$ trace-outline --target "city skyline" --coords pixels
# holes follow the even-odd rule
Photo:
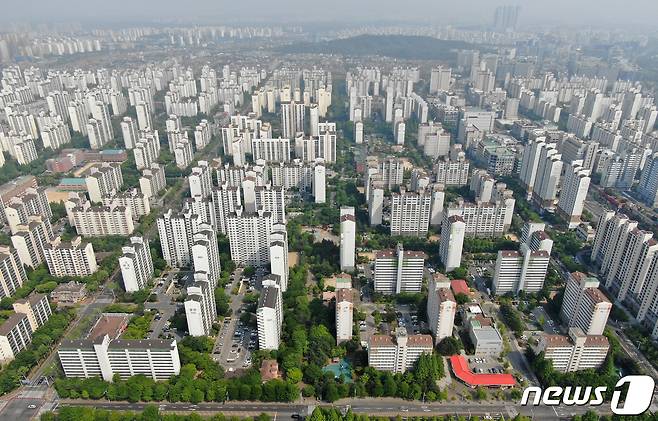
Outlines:
[[[310,23],[314,22],[350,25],[356,23],[429,23],[467,25],[492,25],[496,6],[521,6],[520,25],[575,25],[594,26],[605,25],[629,27],[635,25],[650,25],[654,23],[654,16],[658,14],[658,3],[650,0],[637,0],[631,9],[622,3],[609,0],[558,0],[548,3],[538,3],[531,0],[498,1],[476,0],[463,4],[445,0],[415,0],[412,7],[402,6],[391,0],[355,3],[347,0],[334,0],[329,8],[309,7],[309,3],[301,0],[287,0],[274,3],[261,0],[252,3],[247,11],[239,2],[198,0],[191,4],[166,0],[162,1],[148,0],[136,3],[122,0],[112,2],[72,0],[33,0],[16,4],[9,10],[5,10],[0,20],[12,22],[56,23],[71,22],[117,24],[126,23],[161,24],[189,23],[229,25],[233,23]]]

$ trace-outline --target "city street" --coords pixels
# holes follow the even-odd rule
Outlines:
[[[392,398],[368,398],[364,399],[344,399],[332,404],[319,404],[323,407],[333,407],[343,410],[349,408],[356,413],[381,416],[418,416],[439,415],[474,416],[500,418],[501,415],[508,419],[520,414],[542,420],[552,420],[567,419],[577,414],[584,414],[589,409],[587,406],[569,407],[562,405],[556,407],[541,405],[536,407],[530,406],[523,407],[517,404],[492,401],[475,402],[451,401],[436,403],[403,400]],[[229,415],[249,416],[263,413],[276,414],[277,418],[290,419],[293,414],[306,415],[310,414],[318,403],[292,403],[288,404],[248,402],[229,402],[225,403],[213,402],[194,404],[179,402],[181,403],[159,403],[160,411],[211,413],[220,412]],[[103,409],[116,409],[136,411],[141,410],[148,404],[119,402],[71,400],[64,400],[60,404],[67,405],[91,406]],[[596,409],[601,415],[610,413],[609,407],[601,406]]]

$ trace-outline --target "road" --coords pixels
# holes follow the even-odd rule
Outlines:
[[[62,340],[72,331],[77,328],[82,321],[87,319],[88,317],[114,301],[115,297],[113,292],[105,284],[100,287],[96,294],[91,297],[87,303],[82,305],[78,312],[76,318],[67,329],[62,338],[53,348],[53,352],[39,365],[34,369],[29,377],[30,382],[37,382],[43,375],[45,370],[53,365],[57,354],[55,350],[59,348]],[[119,271],[118,267],[109,279],[112,279]]]
[[[174,314],[181,303],[177,303],[172,300],[172,296],[167,293],[169,287],[178,274],[178,270],[172,270],[167,273],[167,277],[162,286],[156,286],[153,291],[157,298],[156,302],[145,302],[145,308],[150,309],[154,309],[158,311],[160,315],[159,320],[154,319],[151,326],[152,332],[150,335],[150,339],[157,339],[163,331],[166,323]]]
[[[18,421],[29,420],[36,417],[41,407],[45,403],[44,399],[36,399],[14,398],[5,405],[0,412],[0,419],[5,420],[14,420]]]
[[[232,299],[230,305],[231,313],[231,317],[228,323],[223,323],[215,341],[212,355],[214,360],[218,362],[227,370],[237,370],[242,369],[246,359],[250,353],[248,349],[249,340],[250,340],[249,334],[245,333],[241,339],[234,338],[234,334],[239,323],[240,315],[240,310],[242,306],[246,288],[241,281],[243,269],[237,267],[233,274],[234,281],[225,289],[230,292],[236,286],[241,286],[237,295],[231,295]],[[227,360],[235,358],[235,361],[230,362]],[[237,349],[242,349],[238,354]],[[233,348],[233,344],[239,345]]]
[[[349,406],[354,413],[382,416],[395,416],[462,415],[481,416],[490,415],[494,417],[498,415],[510,418],[520,414],[543,420],[554,420],[571,418],[573,415],[585,413],[590,407],[543,406],[527,406],[523,407],[515,403],[510,403],[494,401],[476,402],[451,401],[438,403],[425,403],[418,401],[406,401],[399,399],[388,398],[380,399],[368,398],[364,399],[347,399],[337,402],[333,405],[315,402],[310,404],[298,403],[283,404],[279,403],[244,402],[229,402],[225,403],[213,402],[195,404],[187,403],[159,403],[160,411],[218,413],[247,416],[262,413],[276,414],[278,418],[290,419],[292,414],[298,414],[305,415],[310,414],[315,406],[328,407],[334,407],[344,409]],[[143,410],[147,403],[138,403],[78,400],[62,400],[60,404],[70,406],[91,406],[101,409],[133,411]],[[594,409],[599,413],[604,414],[611,412],[605,405]]]
[[[630,339],[623,333],[623,330],[617,327],[612,327],[612,329],[617,336],[619,340],[620,345],[628,356],[634,361],[649,375],[658,380],[658,372],[647,359],[642,352],[640,352]]]

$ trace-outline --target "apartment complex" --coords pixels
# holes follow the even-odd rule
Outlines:
[[[10,247],[0,246],[0,298],[9,297],[13,295],[17,289],[21,287],[27,280],[27,276],[24,268],[20,260],[18,250]]]
[[[13,313],[0,327],[0,363],[5,364],[13,360],[17,354],[24,350],[32,342],[32,331],[29,319],[27,314],[19,313]]]
[[[36,331],[40,327],[46,323],[52,314],[52,311],[49,303],[48,298],[45,294],[33,293],[25,299],[16,300],[13,304],[13,310],[17,313],[26,315],[32,332]]]

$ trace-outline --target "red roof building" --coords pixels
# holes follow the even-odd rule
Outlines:
[[[511,374],[489,374],[485,373],[481,374],[477,374],[472,372],[469,367],[465,357],[462,355],[455,355],[450,357],[450,361],[455,377],[470,386],[507,387],[513,386],[517,383]]]
[[[454,295],[461,294],[470,295],[470,290],[465,280],[461,279],[451,280],[450,284]]]

